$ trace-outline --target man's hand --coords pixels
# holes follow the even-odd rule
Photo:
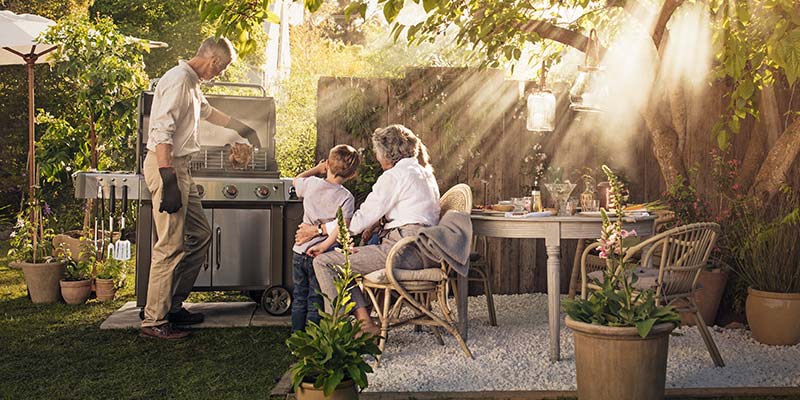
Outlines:
[[[181,193],[178,184],[175,169],[171,167],[161,167],[159,171],[162,181],[161,203],[159,208],[159,212],[166,212],[170,214],[177,212],[182,206]]]
[[[329,246],[325,246],[325,242],[321,242],[307,249],[306,254],[307,255],[311,257],[315,257],[325,252]]]
[[[236,119],[231,116],[229,122],[224,126],[237,132],[241,137],[245,138],[249,141],[251,145],[257,149],[261,147],[261,143],[255,130],[249,126]]]
[[[295,238],[295,244],[301,244],[307,242],[316,236],[317,236],[317,230],[315,226],[309,224],[301,223],[298,227]]]

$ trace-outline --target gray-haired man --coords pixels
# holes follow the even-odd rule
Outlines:
[[[190,334],[173,326],[195,324],[203,321],[203,314],[189,312],[181,306],[189,293],[205,259],[211,236],[211,231],[202,209],[200,197],[189,173],[189,158],[200,149],[197,132],[200,119],[234,130],[256,147],[261,147],[256,132],[248,126],[209,105],[200,88],[201,81],[211,79],[221,74],[236,57],[236,53],[230,42],[225,38],[204,40],[194,57],[187,61],[181,61],[160,79],[155,90],[150,117],[148,142],[143,171],[147,186],[152,196],[154,223],[158,238],[153,246],[146,306],[140,332],[140,336],[164,339],[183,339]]]

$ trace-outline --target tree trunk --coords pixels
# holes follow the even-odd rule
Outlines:
[[[661,122],[660,116],[658,111],[659,107],[650,107],[643,112],[643,117],[647,128],[653,140],[653,150],[660,168],[665,184],[669,186],[677,181],[686,177],[686,170],[683,164],[683,157],[678,151],[678,136],[675,131]]]
[[[800,152],[800,117],[795,117],[794,120],[778,138],[774,146],[770,149],[764,162],[761,166],[749,194],[759,196],[762,200],[767,200],[773,197],[778,191],[782,184],[786,183],[788,173]]]

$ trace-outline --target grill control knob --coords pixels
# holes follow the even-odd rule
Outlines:
[[[197,184],[196,187],[198,194],[201,198],[204,197],[205,190],[203,185],[199,184]]]
[[[256,187],[254,191],[257,197],[264,199],[268,197],[270,195],[270,191],[268,187],[263,185],[261,186]]]
[[[226,185],[223,189],[223,195],[227,198],[231,199],[235,198],[238,194],[238,190],[236,186],[234,185]]]

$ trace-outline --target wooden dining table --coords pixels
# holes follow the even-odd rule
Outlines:
[[[474,211],[471,217],[474,235],[498,238],[544,239],[547,255],[547,282],[550,361],[560,361],[560,329],[561,325],[560,304],[560,272],[561,268],[560,251],[560,239],[593,239],[601,237],[602,219],[598,216],[589,216],[583,215],[565,216],[529,217],[525,218],[507,217],[501,214],[494,215]],[[468,336],[467,300],[468,278],[458,275],[456,284],[458,288],[457,310],[458,314],[458,329],[466,341]],[[653,223],[656,217],[652,215],[643,216],[623,216],[623,223],[626,230],[635,229],[639,237],[653,236]]]

